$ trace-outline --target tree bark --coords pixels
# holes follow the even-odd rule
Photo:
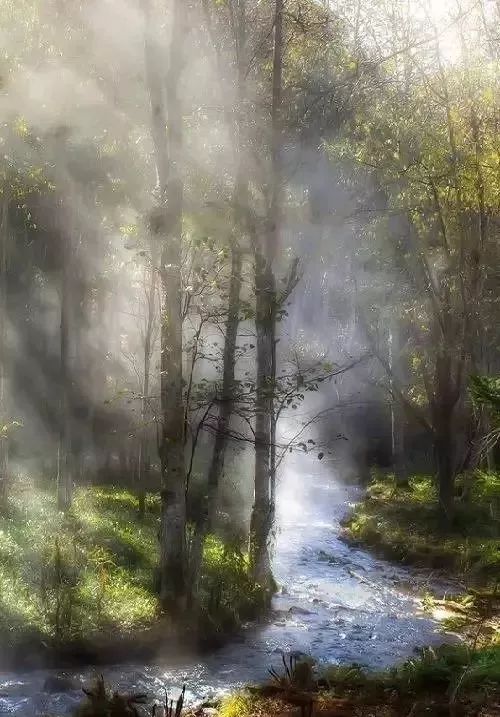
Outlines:
[[[397,379],[402,386],[401,375],[401,368],[400,327],[397,321],[392,321],[389,338],[389,363],[391,370],[390,378],[392,399],[391,404],[391,438],[392,462],[396,483],[403,485],[407,482],[408,478],[405,462],[404,448],[405,419],[403,407],[394,390],[394,384]]]
[[[205,538],[213,531],[217,514],[218,496],[220,481],[223,471],[228,441],[228,432],[234,405],[235,357],[239,318],[242,267],[241,252],[238,246],[233,246],[226,326],[223,359],[223,367],[222,388],[220,396],[215,438],[207,482],[207,491],[202,514],[198,523],[192,544],[190,560],[190,586],[191,600],[196,599],[198,588],[198,581],[201,570]]]
[[[7,246],[9,234],[9,199],[6,191],[4,189],[0,230],[0,349],[0,507],[4,505],[7,499],[8,487],[8,430],[4,432],[1,428],[7,424],[8,413],[7,409],[6,382],[6,360],[7,310]]]
[[[139,504],[139,516],[145,516],[146,482],[149,473],[150,463],[148,447],[149,443],[147,423],[150,415],[149,395],[151,362],[153,348],[152,343],[154,323],[156,314],[155,309],[157,285],[157,270],[158,260],[155,241],[151,241],[151,261],[146,311],[146,323],[144,336],[143,357],[143,378],[141,408],[141,422],[137,461],[137,477]]]
[[[454,376],[454,362],[451,357],[449,350],[444,349],[438,353],[436,360],[435,391],[432,406],[434,438],[434,446],[438,485],[439,506],[444,521],[448,524],[453,521],[454,511],[454,495],[456,464],[456,458],[454,428],[455,409],[460,395],[460,378]]]
[[[57,481],[57,500],[59,510],[67,511],[71,505],[73,484],[71,443],[72,431],[72,414],[70,362],[69,352],[70,348],[71,302],[71,273],[72,253],[73,249],[71,231],[62,236],[61,260],[60,317],[60,397],[59,430]]]
[[[163,99],[162,86],[158,76],[159,66],[154,57],[153,24],[149,3],[145,2],[146,20],[146,63],[152,115],[152,136],[154,141],[160,200],[158,210],[152,218],[152,229],[161,245],[159,270],[161,295],[160,372],[160,391],[161,429],[159,451],[162,478],[159,576],[160,600],[164,609],[175,615],[185,611],[187,590],[186,549],[186,477],[184,451],[184,421],[182,350],[182,301],[181,256],[184,184],[182,171],[183,149],[183,130],[182,105],[178,88],[184,62],[184,44],[186,40],[186,6],[179,0],[172,0],[172,6],[169,64],[166,81],[166,106]]]
[[[440,510],[444,519],[447,524],[452,521],[454,512],[454,468],[452,435],[449,426],[449,421],[444,418],[443,423],[438,429],[434,441],[438,482],[438,493]]]
[[[283,0],[275,0],[272,100],[271,121],[271,196],[266,233],[262,246],[256,246],[255,263],[257,358],[256,412],[255,427],[255,471],[254,502],[251,519],[250,540],[250,554],[253,577],[258,582],[269,587],[273,586],[268,543],[273,520],[273,502],[276,472],[274,443],[276,438],[276,429],[274,405],[274,396],[276,376],[276,284],[273,267],[278,245],[281,221],[282,189],[281,150],[281,110],[283,51]]]
[[[273,357],[275,329],[275,281],[272,269],[261,252],[257,251],[255,260],[257,358],[257,378],[256,389],[254,505],[252,511],[250,533],[250,553],[252,573],[255,580],[263,585],[269,585],[271,578],[271,570],[268,541],[272,523],[271,486],[270,480],[271,472],[271,454],[272,418],[274,411],[274,390]]]

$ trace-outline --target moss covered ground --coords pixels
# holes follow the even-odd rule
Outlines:
[[[18,482],[12,491],[0,525],[0,659],[6,660],[9,654],[22,658],[23,654],[46,650],[72,648],[85,660],[84,644],[95,643],[101,651],[107,641],[111,644],[130,638],[130,644],[138,648],[157,642],[169,634],[169,623],[159,612],[154,578],[158,557],[159,502],[157,496],[147,495],[145,517],[139,517],[137,497],[130,491],[109,487],[90,487],[77,489],[71,510],[65,515],[57,510],[55,497],[52,492],[38,489],[28,482]],[[199,632],[192,640],[216,640],[239,627],[243,621],[252,617],[262,608],[263,598],[259,589],[248,578],[248,558],[237,545],[227,545],[210,535],[205,546],[198,619],[192,623]],[[94,661],[96,654],[90,654],[89,659]]]
[[[456,509],[452,527],[444,525],[439,513],[435,483],[431,477],[419,475],[411,477],[407,485],[397,485],[392,476],[377,476],[368,487],[365,498],[357,506],[345,522],[345,532],[348,539],[374,549],[385,557],[407,563],[433,569],[444,569],[458,575],[470,584],[484,585],[500,576],[500,473],[477,472],[470,476],[458,479]]]

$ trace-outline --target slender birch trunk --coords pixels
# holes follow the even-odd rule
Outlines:
[[[146,323],[144,336],[143,371],[143,379],[141,405],[141,422],[137,461],[137,478],[139,501],[139,513],[142,517],[145,513],[146,483],[150,468],[150,458],[148,450],[148,436],[149,432],[147,425],[150,414],[150,384],[151,362],[153,348],[152,341],[156,312],[157,272],[158,260],[155,241],[151,245],[151,264],[149,272],[149,283],[147,292]]]
[[[184,414],[182,352],[182,303],[181,252],[183,209],[183,121],[179,82],[184,63],[184,45],[186,41],[186,6],[179,0],[172,0],[170,51],[164,98],[163,87],[158,73],[162,65],[154,58],[153,23],[149,2],[145,2],[146,20],[146,62],[152,117],[151,131],[154,144],[158,179],[159,205],[152,221],[152,228],[160,247],[159,270],[161,303],[160,358],[160,391],[161,431],[159,445],[162,484],[161,493],[160,557],[159,568],[160,598],[163,608],[176,615],[185,611],[187,589],[186,550],[186,477],[184,451],[184,422],[180,419]]]

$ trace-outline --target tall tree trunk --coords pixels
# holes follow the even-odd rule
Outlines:
[[[91,364],[88,371],[92,377],[91,394],[92,404],[89,411],[90,433],[90,454],[91,464],[86,468],[90,480],[97,481],[100,475],[109,475],[109,447],[104,440],[103,434],[100,428],[100,422],[102,418],[102,402],[106,395],[106,363],[105,359],[107,351],[106,337],[107,333],[107,292],[105,284],[99,283],[96,288],[92,318],[92,329],[96,337],[96,347],[91,359]]]
[[[390,376],[390,380],[392,392],[391,409],[391,442],[392,462],[395,478],[397,483],[402,484],[406,483],[408,478],[405,462],[404,447],[405,421],[404,411],[401,402],[394,389],[394,382],[399,381],[398,385],[402,385],[401,367],[400,328],[397,321],[393,321],[390,331],[389,338],[389,363],[391,371]]]
[[[72,468],[71,438],[72,430],[72,414],[70,362],[69,354],[71,315],[71,273],[72,253],[73,249],[71,231],[62,236],[61,262],[60,313],[60,397],[59,430],[57,481],[57,500],[59,509],[65,511],[71,506],[73,481]]]
[[[222,388],[220,396],[215,438],[207,482],[207,492],[202,514],[198,523],[192,544],[190,560],[190,592],[192,601],[197,598],[198,582],[202,564],[204,542],[207,535],[213,530],[217,513],[219,485],[223,470],[228,441],[228,434],[234,403],[235,359],[236,346],[239,321],[240,297],[242,279],[241,274],[242,267],[241,252],[238,246],[234,245],[232,249],[232,259],[224,346]]]
[[[228,432],[234,404],[235,357],[239,318],[242,261],[240,248],[236,245],[232,249],[232,257],[228,307],[223,358],[223,377],[221,398],[217,423],[217,432],[214,444],[212,458],[208,477],[207,530],[212,531],[217,509],[217,496],[218,488],[223,469],[228,439]]]
[[[6,503],[8,488],[8,431],[3,432],[2,427],[8,423],[8,418],[6,390],[6,368],[7,304],[7,247],[9,235],[9,201],[7,192],[4,188],[1,217],[0,232],[0,507]]]
[[[282,218],[283,189],[282,162],[281,158],[282,148],[281,124],[282,86],[284,44],[283,35],[283,22],[284,0],[276,0],[275,9],[273,68],[272,125],[272,178],[273,182],[267,253],[267,258],[272,273],[272,263],[278,251]],[[274,404],[274,387],[271,417],[270,480],[271,520],[274,519],[276,485],[276,437],[277,421]],[[276,330],[276,322],[277,300],[275,279],[273,275],[272,299],[273,303],[272,341],[272,361],[271,370],[273,388],[276,380],[277,364],[276,349],[277,345]]]
[[[199,520],[191,547],[190,566],[190,589],[192,601],[197,598],[199,576],[201,572],[204,542],[206,537],[214,528],[217,511],[219,486],[223,471],[228,442],[228,432],[234,407],[235,358],[240,308],[240,298],[242,279],[242,253],[237,236],[246,230],[246,223],[248,196],[248,182],[244,165],[243,128],[244,116],[243,105],[245,97],[246,75],[246,0],[239,0],[230,11],[235,22],[234,29],[234,42],[237,71],[237,109],[233,135],[236,171],[233,199],[234,229],[231,250],[231,271],[229,283],[228,305],[223,356],[222,386],[219,404],[215,438],[207,482],[207,492],[203,510]],[[217,61],[218,72],[222,77],[224,69],[224,62],[216,39],[212,34],[212,27],[209,4],[204,0],[203,6]],[[225,117],[228,122],[232,122],[233,114],[228,112]]]
[[[155,147],[160,203],[152,222],[153,230],[161,244],[159,273],[161,286],[160,383],[161,432],[159,450],[162,483],[161,496],[160,556],[159,569],[160,598],[163,608],[176,615],[185,611],[187,578],[186,563],[186,477],[184,451],[184,423],[180,417],[184,416],[182,354],[182,304],[181,253],[184,186],[182,172],[183,145],[182,106],[178,88],[184,62],[184,47],[187,24],[186,7],[180,0],[172,0],[170,52],[166,82],[166,108],[163,99],[162,85],[158,73],[162,65],[155,61],[151,9],[146,1],[146,60],[152,116],[152,136]]]
[[[275,464],[275,451],[272,447],[276,437],[274,397],[276,374],[276,284],[273,267],[278,245],[281,221],[282,187],[281,156],[281,111],[283,48],[283,0],[275,0],[272,101],[271,171],[272,187],[267,229],[262,246],[256,245],[255,266],[257,357],[256,414],[255,425],[255,471],[254,502],[251,519],[250,552],[252,570],[254,579],[265,586],[272,587],[272,580],[268,543],[273,520],[273,502],[276,469]]]
[[[155,309],[157,285],[157,274],[158,260],[155,241],[151,241],[151,262],[149,284],[147,292],[146,323],[144,336],[143,357],[143,380],[141,406],[141,418],[140,435],[138,445],[137,468],[137,480],[139,500],[139,513],[142,517],[145,513],[146,483],[150,468],[150,461],[148,449],[149,442],[148,438],[149,432],[147,425],[150,414],[150,408],[149,401],[151,361],[153,348],[152,343],[153,331],[156,313]]]
[[[408,475],[405,458],[405,443],[404,445],[405,431],[404,412],[403,407],[399,399],[396,396],[391,403],[391,439],[392,461],[395,479],[398,484],[403,485],[407,483],[408,479]]]
[[[183,612],[186,592],[186,479],[184,453],[184,433],[183,410],[181,289],[180,264],[181,215],[179,211],[174,230],[176,235],[170,234],[161,252],[160,271],[162,294],[160,395],[162,421],[160,447],[161,475],[162,479],[161,498],[160,566],[160,595],[163,606],[173,612]],[[168,211],[174,212],[175,199]]]
[[[262,585],[269,585],[271,578],[271,570],[268,544],[272,521],[271,488],[270,480],[271,474],[271,453],[272,419],[274,411],[274,388],[273,359],[275,328],[275,281],[272,269],[266,261],[261,252],[257,251],[255,262],[257,357],[257,379],[256,390],[254,503],[252,511],[250,534],[250,553],[253,578]]]
[[[446,523],[452,522],[454,511],[454,460],[453,439],[452,432],[450,428],[450,417],[443,414],[442,421],[436,428],[436,434],[434,440],[434,445],[438,482],[438,494],[440,510]]]
[[[432,407],[434,436],[434,446],[438,485],[439,506],[444,522],[449,523],[453,520],[454,512],[454,496],[456,464],[455,438],[454,434],[455,422],[455,410],[460,393],[459,379],[453,377],[454,362],[451,358],[449,350],[445,349],[438,354],[436,361],[435,394]]]
[[[85,458],[90,444],[90,412],[88,408],[89,385],[91,380],[88,373],[89,360],[87,335],[88,309],[87,302],[90,292],[86,272],[87,267],[83,259],[83,246],[88,246],[81,233],[73,247],[73,256],[71,261],[72,273],[72,295],[71,300],[72,312],[71,321],[72,325],[73,357],[72,367],[75,376],[78,376],[79,390],[74,393],[71,402],[73,417],[73,423],[71,439],[71,454],[72,478],[76,485],[81,484],[86,472]]]

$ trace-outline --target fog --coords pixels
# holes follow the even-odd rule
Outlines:
[[[30,184],[10,228],[15,253],[9,263],[7,344],[12,375],[6,372],[10,414],[24,426],[12,437],[11,460],[21,468],[24,461],[30,461],[30,471],[52,470],[58,431],[58,359],[63,245],[70,243],[70,328],[68,361],[75,404],[75,432],[89,475],[135,450],[130,447],[140,423],[141,372],[150,252],[148,244],[148,214],[154,207],[155,165],[149,125],[149,105],[144,54],[145,26],[143,9],[134,3],[110,2],[81,5],[75,3],[51,4],[36,8],[14,33],[4,37],[6,52],[4,86],[0,109],[8,136],[3,136],[9,166]],[[357,200],[343,189],[326,159],[319,160],[315,148],[320,138],[312,136],[302,147],[289,144],[287,161],[296,165],[291,191],[305,207],[300,218],[292,215],[282,231],[283,276],[289,259],[298,257],[302,278],[291,301],[290,317],[282,323],[283,358],[298,347],[307,360],[319,356],[343,365],[363,347],[352,350],[351,299],[345,300],[339,317],[329,313],[328,300],[349,259],[340,255],[353,230],[337,218],[327,228],[309,214],[350,214]],[[202,23],[199,10],[192,8],[190,37],[193,46],[182,75],[183,111],[187,123],[186,176],[189,183],[187,233],[206,232],[215,244],[226,231],[224,213],[234,167],[233,128],[227,125],[233,78],[218,76],[217,58],[197,25]],[[168,46],[168,15],[159,10],[153,38],[154,71],[160,79],[165,76],[164,56]],[[88,423],[91,413],[107,435],[108,446],[93,446]],[[216,375],[215,357],[197,365],[197,378]],[[185,343],[189,347],[198,316],[187,316]],[[249,176],[260,178],[259,158],[250,156]],[[325,258],[323,248],[334,232],[336,247]],[[158,331],[155,332],[153,367],[158,361]],[[248,85],[250,97],[258,93],[251,74]],[[186,257],[186,276],[193,268],[193,257]],[[209,335],[218,328],[207,328],[203,341],[210,345]],[[290,333],[299,339],[298,345],[290,340]],[[241,332],[252,336],[251,326]]]
[[[495,464],[490,436],[496,420],[470,393],[471,379],[498,374],[498,13],[498,3],[284,1],[21,0],[0,3],[0,141],[1,145],[0,242],[0,531],[0,628],[10,635],[4,652],[17,667],[22,651],[34,654],[33,666],[119,661],[127,649],[134,659],[166,658],[165,642],[180,640],[188,650],[218,646],[271,608],[288,613],[287,590],[303,611],[292,627],[275,618],[241,657],[249,680],[271,650],[317,651],[320,660],[358,659],[373,634],[385,634],[366,662],[385,667],[396,642],[400,659],[410,654],[419,625],[430,640],[433,624],[419,622],[416,605],[400,591],[384,564],[342,544],[340,524],[371,478],[384,474],[405,487],[413,474],[429,475],[442,520],[451,520],[463,476]],[[343,647],[334,650],[325,636],[337,619]],[[233,659],[233,647],[207,671],[210,679]],[[358,580],[359,565],[376,575],[373,585]],[[309,625],[306,604],[320,604]],[[224,689],[236,685],[234,677],[219,680]],[[405,622],[392,627],[389,611]]]

